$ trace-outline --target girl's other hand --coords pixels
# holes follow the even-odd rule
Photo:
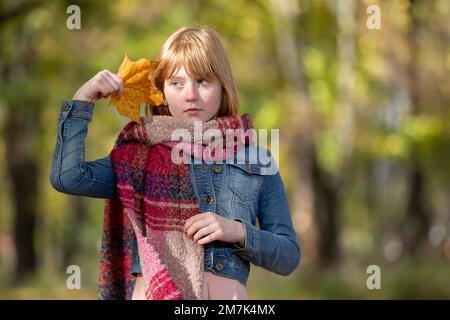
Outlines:
[[[230,243],[238,243],[242,247],[244,246],[245,236],[245,228],[241,222],[225,218],[213,212],[207,212],[195,215],[186,220],[183,231],[187,234],[188,237],[193,239],[197,243],[203,245],[211,242],[217,240]]]

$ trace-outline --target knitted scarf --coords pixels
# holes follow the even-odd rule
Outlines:
[[[200,213],[199,207],[190,178],[188,164],[175,162],[171,160],[172,148],[180,146],[177,141],[170,140],[174,129],[185,129],[194,136],[193,122],[168,116],[154,116],[141,118],[141,124],[131,121],[121,131],[111,152],[111,157],[116,178],[118,196],[105,201],[99,281],[99,299],[131,299],[135,283],[135,277],[131,273],[134,235],[137,239],[146,299],[154,300],[169,299],[201,299],[203,267],[203,247],[187,237],[183,230],[184,222],[193,215]],[[218,141],[203,137],[203,133],[210,129],[218,129],[223,137],[237,130],[253,133],[251,118],[246,114],[241,117],[221,117],[202,123],[202,140],[193,141],[194,148],[185,155],[202,156],[205,149],[214,145],[212,155],[220,149],[219,154],[224,160],[242,146],[253,142],[253,136],[239,135],[231,154],[224,143],[218,148]]]

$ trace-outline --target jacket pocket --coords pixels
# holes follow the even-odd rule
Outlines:
[[[245,203],[250,202],[257,202],[265,177],[261,174],[259,168],[252,165],[246,164],[231,164],[230,167],[229,186],[230,190],[234,193],[239,200]]]

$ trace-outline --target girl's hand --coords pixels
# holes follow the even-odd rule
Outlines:
[[[183,231],[186,233],[189,238],[193,238],[194,242],[202,245],[218,240],[230,243],[238,243],[242,247],[244,246],[245,236],[245,229],[243,225],[240,221],[231,220],[223,217],[213,212],[207,212],[195,215],[186,220]]]
[[[102,70],[80,87],[73,97],[72,100],[88,101],[94,103],[101,98],[107,98],[111,94],[117,90],[121,96],[123,93],[123,81],[121,77],[113,73],[108,70]]]

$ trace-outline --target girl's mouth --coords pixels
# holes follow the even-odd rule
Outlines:
[[[190,108],[188,109],[187,109],[183,112],[188,114],[190,115],[192,115],[196,114],[202,110],[198,108]]]

